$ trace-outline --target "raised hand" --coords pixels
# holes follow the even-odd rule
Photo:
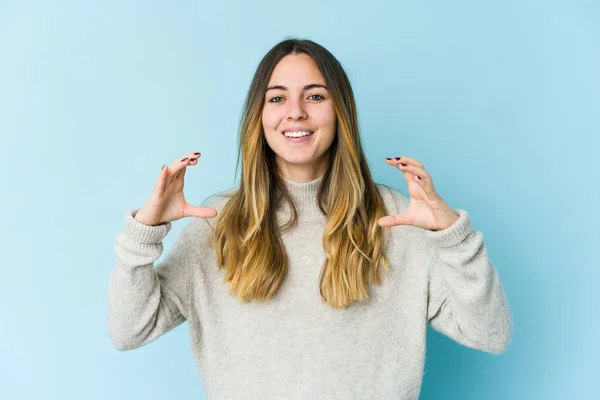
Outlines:
[[[409,208],[403,213],[398,215],[387,216],[379,219],[378,224],[382,226],[413,225],[424,229],[435,231],[446,229],[459,219],[459,215],[439,196],[434,187],[430,176],[424,168],[422,163],[410,157],[403,156],[395,158],[386,158],[387,164],[395,167],[403,171],[405,179],[407,183],[410,200]]]
[[[186,168],[197,164],[200,153],[188,153],[182,160],[178,159],[169,166],[163,166],[151,196],[135,215],[135,219],[144,224],[153,226],[170,222],[186,217],[211,218],[217,216],[217,212],[214,208],[199,206],[194,206],[187,203],[183,191]]]

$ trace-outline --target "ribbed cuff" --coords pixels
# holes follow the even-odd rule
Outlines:
[[[140,208],[135,208],[128,211],[125,218],[124,232],[130,239],[140,243],[161,243],[165,236],[167,235],[171,228],[171,222],[154,226],[147,225],[140,222],[134,218]]]
[[[454,246],[462,242],[473,230],[471,222],[467,211],[460,209],[455,209],[453,210],[459,214],[459,219],[452,225],[445,229],[438,231],[425,230],[425,235],[437,245],[435,246],[442,247],[441,248]]]

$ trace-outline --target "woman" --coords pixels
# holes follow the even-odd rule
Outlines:
[[[472,228],[467,211],[451,208],[437,193],[422,163],[408,156],[386,159],[387,164],[402,171],[408,184],[409,200],[397,191],[373,182],[360,142],[354,95],[342,66],[325,48],[309,40],[286,40],[273,47],[259,64],[247,97],[240,130],[239,151],[242,169],[240,186],[201,207],[189,205],[183,195],[185,169],[198,163],[199,153],[191,153],[161,170],[153,193],[143,207],[127,212],[124,231],[116,237],[117,263],[109,280],[109,329],[112,342],[120,351],[143,346],[187,320],[193,352],[209,399],[418,399],[423,373],[427,324],[465,346],[497,354],[505,351],[511,336],[512,320],[502,284],[487,254],[482,233]],[[163,262],[153,268],[163,249],[162,241],[169,231],[172,221],[192,216]]]

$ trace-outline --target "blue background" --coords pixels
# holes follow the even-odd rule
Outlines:
[[[237,132],[243,100],[258,62],[271,47],[288,36],[308,37],[327,47],[345,66],[355,90],[364,145],[375,180],[407,192],[402,174],[386,165],[383,158],[407,155],[424,162],[440,195],[453,207],[467,209],[476,229],[483,231],[489,254],[500,274],[515,318],[514,337],[507,351],[499,357],[464,347],[430,329],[421,399],[599,399],[598,290],[599,275],[598,138],[600,131],[600,9],[598,1],[379,1],[360,2],[307,0],[302,2],[196,1],[160,2],[0,1],[0,176],[2,184],[2,268],[0,348],[0,391],[2,399],[146,399],[203,398],[203,385],[191,354],[186,323],[140,350],[120,352],[111,347],[106,324],[107,278],[115,262],[114,241],[128,209],[141,206],[150,194],[161,167],[192,151],[202,151],[200,162],[187,175],[186,198],[198,205],[210,194],[234,186]],[[167,252],[185,222],[177,221],[164,243]]]

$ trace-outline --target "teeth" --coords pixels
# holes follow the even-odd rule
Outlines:
[[[310,135],[312,133],[305,131],[297,131],[291,132],[287,131],[289,132],[285,132],[285,136],[288,137],[302,137]]]

